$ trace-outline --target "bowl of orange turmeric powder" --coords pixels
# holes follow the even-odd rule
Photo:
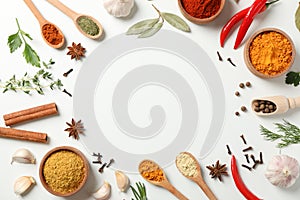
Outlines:
[[[286,73],[291,67],[295,59],[296,52],[295,47],[292,40],[286,33],[279,29],[275,28],[265,28],[258,31],[252,35],[246,43],[244,49],[244,57],[245,63],[249,70],[255,75],[262,78],[275,78],[280,76]]]
[[[186,0],[178,0],[178,4],[181,12],[185,18],[192,22],[196,24],[205,24],[210,22],[217,18],[223,9],[225,4],[225,0],[192,0],[194,1]]]

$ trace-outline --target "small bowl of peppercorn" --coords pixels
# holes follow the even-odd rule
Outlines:
[[[181,12],[185,18],[192,22],[196,24],[205,24],[210,22],[214,20],[220,14],[223,9],[225,4],[225,0],[197,0],[193,1],[187,0],[178,0],[178,4]]]
[[[244,50],[244,60],[246,65],[250,72],[257,76],[261,78],[266,78],[266,79],[279,77],[288,71],[291,67],[295,59],[296,52],[295,47],[292,40],[286,33],[279,29],[275,28],[264,28],[254,33],[248,40],[245,45]]]
[[[89,166],[88,162],[82,152],[77,149],[73,147],[67,146],[61,146],[53,149],[46,153],[41,162],[39,170],[39,176],[42,184],[47,191],[56,196],[67,197],[79,192],[81,188],[85,185],[89,174]]]

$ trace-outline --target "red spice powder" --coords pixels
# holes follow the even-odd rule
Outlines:
[[[61,43],[63,38],[63,37],[58,30],[53,24],[45,24],[42,28],[42,33],[44,37],[47,41],[53,45],[56,45]]]
[[[182,1],[182,5],[186,12],[192,16],[196,18],[208,18],[216,14],[220,8],[221,0],[180,0]]]

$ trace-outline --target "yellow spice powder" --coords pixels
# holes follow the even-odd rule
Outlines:
[[[286,37],[280,33],[273,31],[269,31],[271,32],[266,32],[262,33],[255,37],[250,46],[249,53],[250,51],[250,58],[251,62],[256,69],[258,71],[264,74],[273,76],[282,72],[288,67],[292,59],[292,45]]]
[[[70,151],[65,150],[61,150],[52,154],[46,161],[43,170],[43,174],[47,184],[51,187],[53,191],[58,192],[64,194],[72,192],[77,189],[83,180],[84,176],[85,169],[83,160],[76,154]]]

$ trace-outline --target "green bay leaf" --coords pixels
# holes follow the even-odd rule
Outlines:
[[[297,10],[295,14],[295,23],[298,30],[300,31],[300,1],[297,9]]]
[[[171,13],[162,12],[161,15],[169,24],[178,29],[186,32],[190,32],[190,27],[188,25],[183,19],[176,15]]]
[[[129,35],[135,35],[140,34],[151,28],[157,23],[159,19],[157,18],[153,19],[151,19],[143,20],[139,22],[138,22],[130,27],[127,31],[126,34]]]
[[[162,22],[159,22],[154,25],[154,26],[140,34],[138,37],[139,38],[144,38],[152,36],[160,30],[163,24]]]

